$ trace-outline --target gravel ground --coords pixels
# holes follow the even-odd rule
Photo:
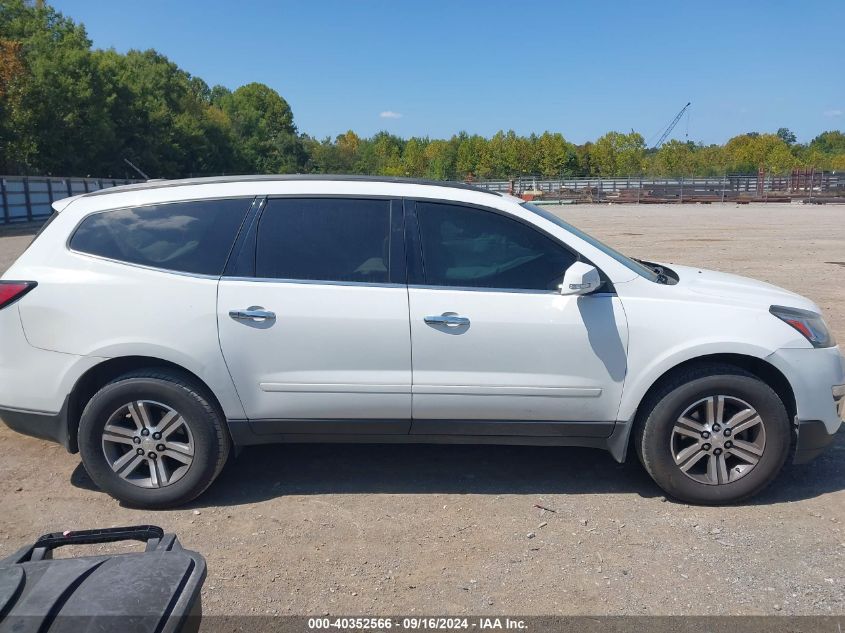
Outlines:
[[[603,452],[585,449],[451,446],[287,446],[249,448],[230,464],[209,491],[187,509],[152,513],[126,509],[96,490],[77,459],[55,445],[19,435],[0,429],[0,557],[47,531],[151,522],[177,533],[184,544],[205,554],[210,569],[203,596],[205,614],[590,614],[804,614],[845,614],[845,434],[840,433],[832,449],[811,465],[788,468],[768,490],[744,506],[717,508],[694,507],[666,500],[635,461],[620,466]],[[805,294],[820,304],[838,337],[845,341],[845,206],[757,205],[561,207],[563,217],[632,255],[708,267],[757,277]],[[25,247],[29,237],[0,237],[0,271]]]

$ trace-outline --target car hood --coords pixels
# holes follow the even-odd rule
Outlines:
[[[810,300],[790,291],[765,282],[733,274],[685,266],[665,265],[679,276],[679,284],[694,293],[710,297],[727,300],[732,303],[767,307],[771,305],[779,305],[804,309],[819,313],[819,307]]]

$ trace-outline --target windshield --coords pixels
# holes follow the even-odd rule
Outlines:
[[[659,276],[655,271],[643,264],[626,256],[565,221],[555,214],[534,204],[526,202],[521,204],[522,207],[545,218],[575,235],[634,272],[656,283],[659,281]]]

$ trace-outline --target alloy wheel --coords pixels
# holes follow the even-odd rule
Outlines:
[[[194,454],[194,440],[190,429],[182,415],[174,409],[164,404],[147,400],[137,400],[122,406],[110,416],[103,430],[102,447],[105,458],[113,471],[124,480],[134,485],[145,488],[160,488],[173,484],[184,476],[192,465]]]
[[[670,449],[675,463],[686,476],[700,483],[711,485],[731,483],[743,477],[756,467],[763,455],[766,443],[765,427],[759,414],[750,404],[734,396],[716,395],[698,400],[685,409],[673,426],[670,441]]]

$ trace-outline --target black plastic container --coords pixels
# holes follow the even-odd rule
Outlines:
[[[175,535],[165,533],[157,526],[137,526],[50,534],[40,537],[34,545],[27,546],[0,562],[0,633],[68,633],[118,631],[122,633],[170,633],[195,631],[199,626],[201,611],[200,591],[206,576],[206,562],[198,553],[183,549]],[[146,541],[145,551],[93,556],[53,559],[52,551],[61,546],[98,544],[126,540]]]

